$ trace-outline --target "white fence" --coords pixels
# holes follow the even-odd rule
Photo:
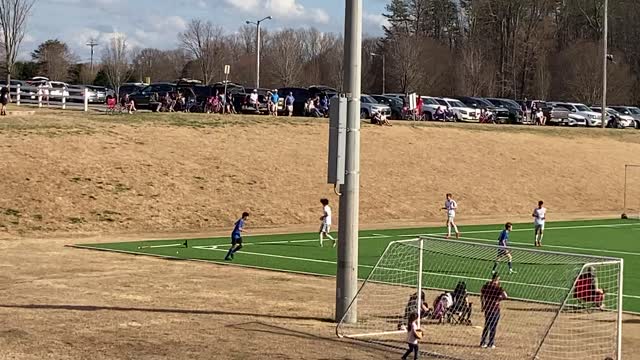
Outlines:
[[[24,105],[37,106],[38,108],[47,107],[58,107],[62,109],[69,107],[79,108],[86,112],[89,108],[90,103],[104,105],[104,101],[100,101],[94,94],[93,98],[88,88],[82,87],[59,87],[33,86],[16,84],[9,87],[12,101],[15,105],[20,106]]]

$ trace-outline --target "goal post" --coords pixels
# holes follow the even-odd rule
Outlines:
[[[627,164],[625,167],[624,183],[623,218],[640,220],[640,165]]]
[[[353,302],[358,304],[358,322],[354,324],[339,321],[335,333],[340,337],[364,340],[399,348],[405,348],[407,322],[410,314],[417,314],[425,336],[421,350],[433,355],[459,359],[574,359],[601,360],[606,358],[621,359],[622,280],[623,263],[621,259],[519,248],[510,248],[515,274],[509,274],[507,257],[500,259],[496,264],[501,286],[510,297],[501,303],[500,319],[496,337],[496,348],[489,352],[479,347],[484,320],[479,293],[482,286],[490,280],[499,250],[497,246],[470,242],[428,237],[391,242],[361,285]],[[465,301],[458,295],[467,292]]]

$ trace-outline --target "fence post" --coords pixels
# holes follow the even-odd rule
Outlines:
[[[38,89],[38,108],[42,108],[43,88],[41,85]]]
[[[68,92],[66,87],[63,87],[62,94],[62,109],[65,110],[66,108],[66,99],[65,92]]]
[[[19,84],[17,84],[16,89],[16,105],[19,106],[21,105],[21,85]]]
[[[88,88],[85,87],[84,90],[84,111],[87,112],[88,112],[88,103],[89,97],[88,92]]]

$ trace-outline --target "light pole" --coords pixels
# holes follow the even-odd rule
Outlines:
[[[260,43],[261,35],[260,26],[262,22],[268,20],[272,20],[272,16],[267,16],[260,20],[254,22],[252,21],[246,21],[247,26],[248,25],[252,24],[256,25],[256,86],[255,86],[257,90],[260,86],[260,49],[261,45]]]
[[[381,57],[382,59],[382,91],[381,95],[384,95],[385,93],[385,71],[386,73],[385,64],[385,54],[371,53],[371,56],[376,57]]]
[[[606,108],[607,106],[607,64],[609,60],[608,51],[608,0],[604,0],[604,17],[603,44],[603,77],[602,110],[602,128],[606,128],[608,117],[606,116],[607,112]]]
[[[345,181],[340,190],[341,192],[339,212],[338,256],[336,283],[336,322],[342,320],[346,323],[355,323],[357,319],[357,304],[355,300],[358,283],[358,245],[359,215],[360,163],[360,107],[361,85],[362,33],[362,12],[363,0],[345,0],[344,64],[344,73],[343,86],[345,94],[348,100],[347,111],[345,158]]]
[[[90,47],[90,66],[91,74],[93,74],[94,64],[93,66],[94,60],[94,48],[99,45],[96,40],[92,39],[90,39],[85,45]]]

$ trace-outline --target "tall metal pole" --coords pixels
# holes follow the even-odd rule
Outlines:
[[[386,55],[382,54],[382,95],[384,95],[386,91],[386,85],[385,87],[386,77],[386,67],[385,56]]]
[[[257,21],[256,48],[256,89],[259,89],[260,85],[260,49],[261,45],[260,40],[261,42],[260,27],[261,21]]]
[[[94,66],[94,48],[99,45],[94,39],[90,39],[88,43],[86,45],[90,47],[90,69],[92,74],[93,74]]]
[[[602,101],[602,128],[606,127],[608,121],[607,112],[607,82],[608,44],[608,0],[604,0],[604,20],[603,43],[603,78]]]
[[[357,292],[358,276],[358,251],[360,164],[360,107],[361,85],[362,27],[362,6],[363,0],[346,0],[345,15],[344,70],[344,81],[343,86],[348,100],[345,169],[345,183],[341,189],[339,226],[338,257],[336,287],[336,322],[344,318],[344,323],[355,323],[357,319],[357,303],[355,302],[349,307]]]

